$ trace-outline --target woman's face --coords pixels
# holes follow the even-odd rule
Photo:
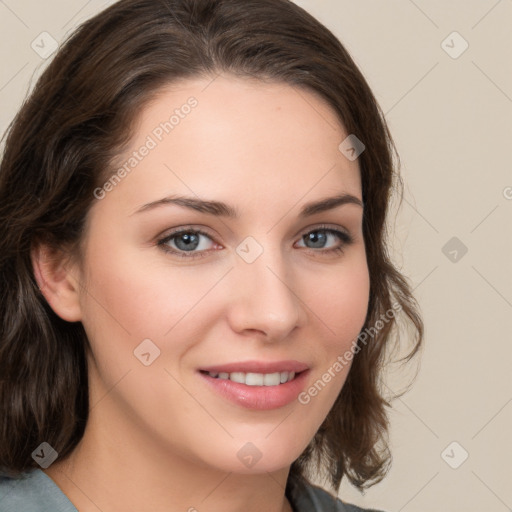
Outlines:
[[[338,148],[347,135],[332,109],[314,94],[282,84],[269,84],[221,75],[215,79],[190,80],[168,87],[142,112],[131,147],[120,158],[113,171],[128,165],[100,190],[88,218],[82,266],[74,269],[82,286],[79,293],[80,315],[92,348],[89,364],[91,413],[88,422],[95,422],[115,442],[144,442],[163,452],[206,466],[239,473],[272,471],[289,466],[303,451],[327,415],[347,376],[351,362],[339,363],[364,325],[369,295],[369,278],[362,229],[363,208],[355,202],[331,203],[331,208],[311,207],[314,203],[346,194],[362,199],[358,161],[346,157]]]

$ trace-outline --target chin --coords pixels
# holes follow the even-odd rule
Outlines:
[[[278,428],[267,437],[261,435],[261,429],[258,436],[231,439],[226,443],[216,443],[210,446],[202,453],[198,454],[206,464],[213,466],[223,471],[241,474],[258,474],[275,472],[289,467],[300,455],[307,446],[309,439],[303,438],[296,432],[290,434],[283,430],[284,436],[277,433]]]

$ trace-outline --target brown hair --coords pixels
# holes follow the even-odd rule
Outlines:
[[[30,254],[36,243],[43,242],[56,249],[66,247],[77,254],[96,186],[101,186],[112,172],[110,165],[133,134],[134,123],[141,110],[163,87],[175,81],[225,72],[240,76],[280,82],[317,93],[335,110],[348,133],[356,135],[367,147],[359,157],[364,205],[363,227],[370,278],[370,302],[363,331],[374,328],[372,340],[360,344],[341,394],[312,441],[292,466],[290,476],[306,478],[311,468],[324,468],[330,476],[330,483],[337,489],[344,474],[359,490],[379,482],[388,470],[391,458],[387,445],[387,407],[380,381],[388,345],[399,338],[396,317],[382,322],[384,313],[397,309],[416,334],[408,337],[412,348],[404,360],[409,361],[418,350],[423,338],[423,323],[408,283],[388,258],[386,242],[387,211],[394,185],[403,186],[395,167],[396,150],[381,111],[364,77],[335,35],[302,9],[289,0],[121,0],[81,25],[62,46],[9,127],[0,170],[0,280],[3,288],[0,303],[0,469],[11,476],[38,466],[30,455],[41,442],[47,441],[63,458],[71,452],[83,434],[88,414],[88,385],[85,353],[88,341],[81,322],[69,323],[59,318],[44,300],[34,277]],[[383,325],[379,330],[374,327],[380,320]]]

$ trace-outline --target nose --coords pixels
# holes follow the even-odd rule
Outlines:
[[[267,248],[256,261],[249,263],[238,257],[231,276],[234,289],[230,294],[231,300],[229,307],[228,319],[232,329],[236,332],[253,331],[258,332],[266,341],[275,342],[287,338],[294,329],[303,326],[306,320],[306,313],[300,297],[294,289],[297,283],[293,280],[293,273],[288,264],[283,259],[279,250],[271,250]]]

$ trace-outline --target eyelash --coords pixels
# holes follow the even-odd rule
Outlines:
[[[185,227],[175,231],[158,240],[157,244],[164,252],[176,255],[182,258],[193,259],[207,256],[209,250],[205,250],[196,252],[179,251],[170,248],[165,244],[182,234],[197,234],[202,235],[215,242],[209,234],[200,229],[189,227]],[[312,233],[321,232],[334,235],[343,243],[339,246],[324,250],[320,249],[305,248],[316,253],[331,254],[342,254],[346,246],[351,245],[354,241],[352,236],[346,232],[325,226],[320,226],[312,230],[308,231],[301,236],[301,240],[306,236]]]
[[[166,253],[175,255],[181,258],[193,259],[206,257],[211,250],[206,250],[195,252],[179,251],[169,248],[167,243],[183,234],[189,234],[202,235],[215,242],[209,234],[200,229],[190,227],[186,227],[177,230],[165,236],[157,241],[157,246],[161,248]],[[343,254],[345,247],[355,242],[350,234],[327,226],[319,226],[301,235],[301,241],[306,236],[312,233],[320,232],[333,235],[341,241],[341,245],[337,247],[333,247],[329,249],[319,249],[305,248],[316,253],[329,254]]]

